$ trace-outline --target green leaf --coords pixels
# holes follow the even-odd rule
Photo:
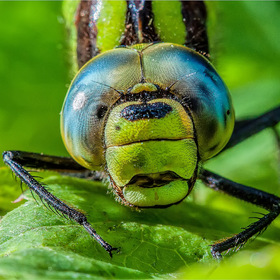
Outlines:
[[[278,244],[273,246],[269,246],[257,252],[249,251],[243,251],[234,256],[230,259],[221,263],[217,263],[216,265],[204,265],[198,264],[193,266],[192,269],[184,270],[179,274],[181,279],[279,279],[280,275],[279,259],[280,255],[280,249]]]
[[[57,175],[46,178],[43,182],[60,198],[87,213],[89,220],[100,235],[113,246],[121,249],[111,259],[106,251],[95,241],[88,234],[81,226],[66,220],[48,210],[40,203],[38,204],[32,199],[6,215],[1,222],[0,235],[0,275],[8,276],[19,275],[29,279],[30,275],[40,275],[43,270],[47,277],[73,278],[77,276],[83,278],[86,273],[88,277],[119,278],[148,278],[158,274],[172,273],[181,267],[197,261],[204,261],[211,258],[209,252],[209,243],[204,239],[209,238],[212,234],[201,232],[200,228],[202,224],[196,213],[197,209],[189,207],[187,203],[172,207],[168,210],[155,209],[142,211],[134,211],[117,203],[111,196],[106,194],[107,190],[103,184],[74,178]],[[11,274],[13,265],[17,265],[17,271]]]
[[[215,262],[212,258],[209,247],[214,241],[230,236],[235,232],[239,231],[240,225],[248,223],[247,219],[242,215],[230,213],[194,203],[189,199],[179,205],[175,205],[167,209],[149,209],[138,211],[125,207],[116,202],[111,195],[107,193],[107,187],[101,183],[56,174],[49,176],[47,172],[43,181],[54,194],[71,205],[87,214],[90,222],[99,234],[114,247],[120,248],[118,252],[114,252],[112,260],[104,249],[79,225],[63,218],[49,210],[37,199],[38,205],[27,190],[25,194],[29,200],[24,204],[10,212],[2,219],[0,229],[0,276],[8,278],[35,279],[39,277],[43,279],[72,279],[143,278],[166,277],[185,267],[189,271],[195,263],[205,263],[206,267]],[[255,241],[253,247],[258,249],[272,242],[280,242],[276,229],[272,226],[269,231],[268,237],[262,237],[259,241]],[[5,177],[9,170],[3,167],[1,176]],[[9,184],[14,185],[12,177]]]

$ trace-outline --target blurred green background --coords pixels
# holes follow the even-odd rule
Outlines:
[[[0,31],[2,38],[0,42],[0,76],[1,81],[0,114],[0,129],[1,133],[0,150],[15,149],[61,155],[67,155],[60,137],[59,124],[59,113],[71,78],[68,74],[67,56],[65,49],[66,34],[61,13],[62,1],[7,1],[0,3],[0,16],[1,20]]]
[[[16,2],[0,2],[0,84],[0,152],[13,149],[57,155],[67,155],[60,136],[59,125],[59,114],[67,89],[72,77],[69,71],[71,58],[66,43],[67,36],[62,15],[62,2],[58,1],[24,1]],[[228,86],[231,92],[237,118],[256,116],[269,110],[280,104],[280,36],[279,32],[280,22],[280,1],[259,1],[225,2],[207,2],[209,9],[209,33],[213,62]],[[279,164],[275,137],[272,130],[267,130],[209,161],[206,165],[209,169],[236,181],[280,195]],[[232,214],[244,216],[245,223],[250,223],[247,217],[252,216],[252,211],[260,211],[259,209],[229,197],[218,194],[204,188],[198,183],[191,197],[197,204],[206,205]],[[280,218],[258,239],[274,246],[272,250],[276,258],[280,253]],[[241,256],[240,262],[248,259],[246,252]],[[258,249],[261,245],[252,248],[249,243],[248,248]],[[225,278],[225,274],[221,273],[221,277]],[[195,278],[190,273],[188,277]],[[224,271],[230,270],[227,266]],[[1,160],[0,166],[4,166]],[[267,278],[273,277],[268,274]]]

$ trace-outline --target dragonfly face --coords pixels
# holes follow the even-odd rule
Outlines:
[[[73,158],[80,164],[89,169],[102,169],[108,172],[113,189],[120,201],[125,205],[143,207],[163,207],[178,203],[188,195],[196,180],[199,163],[214,156],[223,148],[230,138],[233,129],[234,113],[228,92],[221,79],[207,59],[189,48],[169,43],[158,43],[156,44],[144,44],[112,50],[99,55],[88,62],[77,75],[71,85],[63,107],[61,119],[61,129],[65,145]]]

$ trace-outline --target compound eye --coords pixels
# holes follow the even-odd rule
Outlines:
[[[97,170],[105,163],[103,147],[103,128],[106,115],[109,109],[112,96],[112,92],[108,91],[108,87],[97,85],[91,87],[87,87],[84,84],[80,85],[78,85],[71,87],[63,108],[61,118],[61,130],[64,142],[67,149],[71,156],[80,164],[88,169]],[[107,99],[107,95],[111,97]]]
[[[97,111],[96,115],[99,120],[103,119],[106,114],[108,110],[108,107],[105,105],[100,105],[97,107]]]
[[[85,65],[75,77],[71,84],[66,97],[61,114],[61,132],[65,146],[70,154],[78,163],[87,168],[93,170],[103,170],[105,163],[103,134],[105,122],[105,119],[111,107],[120,97],[120,92],[127,92],[128,89],[139,83],[142,78],[141,67],[139,63],[139,54],[135,50],[124,48],[120,48],[114,50],[108,51],[95,57]]]

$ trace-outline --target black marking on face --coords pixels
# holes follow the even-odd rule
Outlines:
[[[165,117],[168,113],[172,111],[172,107],[169,105],[165,103],[161,102],[156,102],[158,103],[146,104],[147,103],[141,104],[129,105],[120,112],[121,116],[122,117],[129,121],[135,121],[143,119],[152,119],[156,118],[159,119]]]

